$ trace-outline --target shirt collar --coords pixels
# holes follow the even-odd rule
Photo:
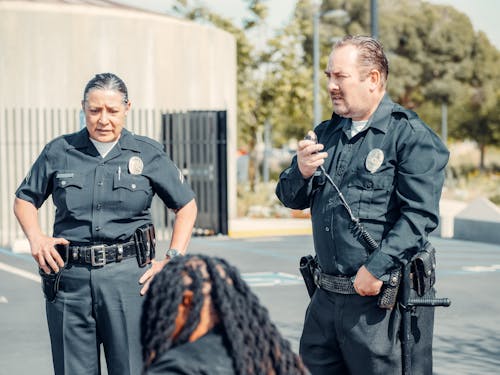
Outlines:
[[[126,149],[131,150],[136,152],[140,152],[140,149],[138,144],[134,136],[131,132],[124,128],[123,127],[118,143],[120,145],[121,149]]]
[[[388,127],[389,123],[388,119],[394,107],[394,102],[392,101],[387,93],[385,93],[377,108],[369,120],[367,126],[364,130],[371,128],[375,128],[385,133],[387,132]],[[334,113],[330,122],[330,126],[333,132],[344,130],[345,134],[349,134],[351,123],[351,119],[347,119],[348,121],[344,122],[343,126],[336,126],[341,125],[344,118]]]
[[[126,149],[138,152],[141,151],[132,133],[123,127],[118,143],[121,149]],[[93,147],[92,143],[89,138],[89,134],[87,128],[83,128],[82,130],[77,133],[72,144],[73,148],[81,149]]]
[[[387,132],[389,124],[389,119],[392,112],[394,105],[394,103],[386,92],[383,97],[374,113],[370,118],[368,126],[379,130],[385,133]]]

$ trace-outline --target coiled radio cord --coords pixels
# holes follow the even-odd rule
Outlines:
[[[342,193],[338,187],[322,165],[320,165],[319,168],[322,173],[329,182],[334,188],[338,195],[342,204],[348,212],[352,225],[352,231],[355,236],[361,236],[367,245],[369,246],[370,250],[376,250],[379,246],[377,242],[373,238],[366,230],[360,222],[359,218],[355,217],[350,207],[344,197]],[[317,143],[317,138],[314,132],[309,132],[304,139],[313,141],[313,142]],[[314,133],[314,137],[310,135]]]

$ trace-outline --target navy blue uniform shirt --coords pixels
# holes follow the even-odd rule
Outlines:
[[[312,178],[304,179],[298,168],[296,156],[289,168],[282,172],[276,191],[277,196],[288,207],[298,209],[311,208],[314,244],[320,267],[328,274],[353,276],[363,264],[376,278],[381,278],[401,262],[405,264],[424,244],[429,233],[437,227],[439,220],[439,203],[449,152],[436,134],[412,112],[391,101],[386,94],[363,131],[350,138],[351,120],[334,115],[330,121],[326,121],[314,128],[319,140],[328,154],[324,167],[341,191],[354,214],[380,246],[375,251],[369,250],[363,240],[353,233],[350,217],[333,188],[318,171]],[[374,162],[373,155],[383,153],[382,164],[375,171],[369,164]]]
[[[119,141],[103,159],[90,140],[88,132],[86,128],[76,133],[61,136],[47,144],[16,192],[17,197],[31,203],[38,209],[51,194],[56,208],[53,237],[64,237],[72,243],[107,243],[122,242],[131,238],[136,228],[144,224],[151,223],[150,205],[154,194],[158,194],[167,207],[178,210],[194,198],[194,194],[184,180],[180,171],[168,157],[159,143],[147,137],[135,135],[123,128]],[[129,168],[129,162],[132,157],[136,157],[135,167]],[[142,160],[143,170],[137,169],[137,157]]]

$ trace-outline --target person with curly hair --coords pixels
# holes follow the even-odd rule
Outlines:
[[[265,375],[304,375],[308,373],[298,355],[291,350],[289,342],[281,336],[277,328],[270,319],[267,309],[261,305],[258,298],[242,278],[238,270],[223,259],[199,254],[192,254],[174,258],[154,277],[144,301],[141,322],[141,339],[144,363],[144,373],[148,375],[159,374],[172,374]]]

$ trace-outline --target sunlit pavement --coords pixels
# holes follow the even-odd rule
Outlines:
[[[437,289],[439,297],[449,297],[452,301],[451,308],[437,308],[436,315],[434,350],[434,374],[497,374],[500,363],[500,319],[500,302],[498,288],[500,284],[500,246],[488,244],[444,239],[433,237],[432,241],[437,249],[438,273]],[[293,236],[293,235],[242,238],[216,237],[196,237],[192,239],[189,251],[223,257],[239,268],[244,277],[269,311],[271,316],[281,331],[290,341],[296,351],[308,300],[307,293],[300,279],[297,266],[299,257],[312,251],[312,239],[310,235]],[[0,254],[0,367],[5,374],[28,374],[47,375],[52,374],[50,348],[42,296],[34,262],[28,254],[15,254],[3,249]],[[160,243],[160,248],[165,249],[166,243]]]

